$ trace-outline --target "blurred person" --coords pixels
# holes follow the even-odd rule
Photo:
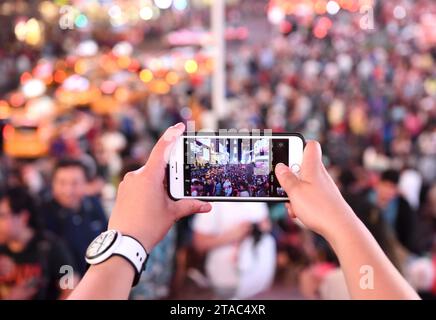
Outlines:
[[[29,193],[24,188],[11,188],[0,194],[0,299],[26,300],[33,299],[62,299],[68,296],[78,279],[75,275],[70,279],[71,289],[61,289],[61,279],[65,274],[60,272],[62,266],[74,267],[73,261],[69,251],[58,238],[42,230],[39,221],[40,216]]]
[[[346,280],[343,271],[339,268],[335,268],[326,274],[319,283],[319,296],[321,300],[350,300],[350,295],[346,284]]]
[[[303,162],[299,176],[294,175],[288,166],[279,163],[274,169],[280,184],[294,200],[286,205],[289,215],[300,220],[307,227],[325,238],[333,248],[342,266],[350,296],[354,299],[420,299],[416,293],[390,262],[371,235],[344,200],[332,179],[323,165],[320,145],[310,140],[306,146],[303,157]],[[212,209],[210,204],[194,199],[186,199],[175,202],[168,198],[164,184],[168,150],[172,148],[177,138],[184,133],[185,126],[181,123],[168,129],[155,146],[149,159],[141,169],[129,173],[120,185],[115,207],[110,219],[109,228],[138,239],[148,254],[165,235],[176,220],[194,213],[205,213]],[[136,271],[127,260],[117,256],[112,256],[107,260],[97,265],[91,266],[82,280],[69,297],[71,299],[127,299]],[[360,285],[361,275],[361,267],[369,265],[373,268],[374,284],[373,290],[368,290]],[[148,187],[160,185],[159,189]]]
[[[221,179],[216,179],[215,182],[215,194],[213,195],[218,196],[222,196],[222,193],[223,185],[221,181]]]
[[[31,163],[28,164],[24,164],[21,169],[21,174],[23,183],[27,188],[31,194],[36,196],[38,195],[42,195],[46,186],[43,175],[41,173],[37,164]]]
[[[240,185],[239,196],[244,197],[249,197],[250,195],[249,190],[248,192],[248,187],[246,182],[242,182]]]
[[[213,196],[215,193],[215,185],[213,181],[209,176],[206,180],[203,191],[205,196]]]
[[[414,211],[418,210],[420,203],[420,195],[422,187],[423,181],[421,174],[417,170],[409,168],[402,171],[400,177],[398,184],[399,193],[404,196],[404,197],[411,206]]]
[[[388,222],[384,219],[383,215],[374,203],[369,200],[366,195],[367,190],[363,189],[360,185],[361,183],[352,169],[341,170],[341,171],[338,177],[337,184],[340,191],[344,198],[359,218],[369,230],[385,253],[391,261],[397,268],[401,269],[401,265],[400,258],[397,253],[397,241],[393,238],[395,237],[393,231],[389,229]]]
[[[174,227],[170,230],[169,234],[175,234],[174,248],[175,252],[175,259],[172,260],[173,263],[171,267],[173,274],[171,293],[171,297],[183,297],[184,284],[187,278],[190,274],[191,259],[193,256],[193,234],[192,225],[193,217],[189,216],[182,219],[178,220]]]
[[[436,184],[428,186],[424,186],[421,195],[421,204],[419,210],[420,222],[418,231],[419,235],[419,244],[422,249],[423,247],[423,254],[430,256],[436,256]]]
[[[107,164],[106,164],[108,172],[111,175],[117,176],[122,168],[122,162],[120,153],[126,148],[127,144],[127,140],[125,136],[120,131],[120,125],[119,121],[112,116],[106,116],[104,119],[102,133],[99,139],[99,141],[107,157]]]
[[[224,192],[225,196],[231,196],[232,192],[233,188],[232,190],[232,185],[230,181],[231,180],[227,178],[223,184]]]
[[[222,202],[213,204],[211,214],[195,216],[193,226],[194,234],[193,238],[194,246],[198,251],[206,255],[205,271],[215,293],[221,298],[246,298],[256,294],[266,289],[271,285],[274,275],[276,256],[275,244],[271,236],[267,235],[271,227],[266,204],[260,203],[232,203]],[[246,284],[251,282],[253,287],[246,289]],[[254,258],[252,254],[258,257],[262,262]],[[260,231],[260,235],[254,235]],[[255,237],[261,237],[255,241]]]
[[[431,252],[436,255],[436,183],[430,187],[427,196],[427,198],[424,205],[423,212],[428,222],[428,224],[431,230],[431,244],[432,242],[431,248]]]
[[[6,187],[24,187],[33,196],[35,200],[44,197],[46,190],[46,178],[44,174],[44,163],[50,162],[50,160],[46,159],[34,161],[23,161],[15,159],[10,159],[13,161],[9,164],[5,164],[5,168],[7,171],[7,180],[4,185]]]
[[[306,229],[302,228],[301,226],[288,216],[286,208],[282,205],[273,205],[270,209],[270,213],[273,224],[272,231],[273,236],[276,238],[278,253],[278,261],[283,268],[289,269],[289,264],[297,269],[291,271],[298,271],[299,267],[307,266],[316,253],[315,249],[315,241],[313,238],[313,234]]]
[[[345,278],[340,277],[341,271],[336,263],[325,261],[319,261],[310,265],[302,270],[298,277],[298,284],[299,290],[303,297],[310,300],[319,299],[329,299],[333,300],[350,299],[350,296],[346,287],[346,283]]]
[[[86,196],[87,178],[87,169],[81,161],[73,159],[63,159],[58,162],[53,170],[52,178],[51,195],[42,204],[42,212],[44,213],[45,227],[63,239],[68,247],[71,251],[77,266],[77,273],[82,276],[85,272],[87,267],[84,258],[85,251],[89,243],[99,234],[107,228],[107,219],[100,202],[97,198]]]
[[[417,290],[423,299],[430,299],[434,300],[436,297],[436,255],[430,256],[420,257],[412,260],[408,265],[405,273],[405,277],[414,289]]]
[[[176,228],[172,227],[165,236],[156,246],[153,250],[153,255],[151,255],[147,261],[147,266],[142,275],[137,285],[132,290],[129,296],[130,299],[135,300],[150,300],[165,299],[169,297],[171,292],[171,285],[173,278],[175,275],[175,260],[177,252],[176,249],[176,239],[177,235]]]
[[[422,176],[425,183],[429,184],[433,183],[436,179],[436,159],[435,161],[436,153],[436,122],[434,119],[431,124],[429,124],[427,129],[418,137],[417,142],[419,148],[419,152],[421,156],[419,157],[417,166]],[[431,108],[436,110],[436,107]]]
[[[394,234],[400,244],[411,253],[420,253],[420,249],[417,242],[417,233],[418,216],[404,197],[400,194],[398,185],[400,176],[399,172],[392,169],[388,169],[381,174],[379,182],[374,186],[374,191],[369,193],[369,201],[377,207],[381,212],[382,217]]]
[[[421,197],[422,201],[418,210],[419,218],[416,233],[419,237],[417,239],[418,244],[422,251],[421,256],[413,256],[409,257],[404,265],[404,275],[409,282],[419,293],[423,299],[436,299],[436,293],[436,222],[436,186],[424,186]]]

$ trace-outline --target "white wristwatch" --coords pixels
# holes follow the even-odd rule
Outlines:
[[[144,269],[148,255],[141,243],[132,237],[127,235],[122,235],[118,230],[109,230],[102,233],[94,240],[90,244],[87,249],[85,258],[86,262],[92,265],[98,264],[103,262],[115,255],[120,256],[124,258],[131,263],[135,271],[135,276],[133,286],[135,286],[138,282],[141,274]]]

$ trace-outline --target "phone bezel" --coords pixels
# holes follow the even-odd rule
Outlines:
[[[184,176],[183,178],[184,171],[182,166],[181,171],[181,178],[177,182],[175,177],[173,182],[171,182],[171,167],[177,157],[174,157],[174,152],[176,152],[179,141],[177,141],[171,152],[168,160],[166,176],[167,192],[168,196],[173,200],[176,201],[184,199],[196,199],[211,202],[272,202],[277,203],[284,202],[288,202],[290,198],[266,197],[207,197],[203,196],[197,197],[188,196],[176,197],[171,192],[171,185],[176,185],[173,183],[180,184],[183,191],[184,187]],[[200,137],[204,138],[211,137],[211,138],[216,137],[224,138],[229,137],[241,138],[266,137],[270,137],[276,139],[281,137],[285,138],[296,137],[302,140],[304,150],[306,143],[304,136],[299,133],[274,133],[270,134],[232,133],[224,134],[220,133],[206,133],[202,132],[190,133],[185,132],[181,138],[183,139],[191,137]],[[184,160],[183,150],[181,156]],[[179,185],[178,189],[180,189]]]

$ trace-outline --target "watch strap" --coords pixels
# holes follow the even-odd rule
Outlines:
[[[139,281],[141,274],[144,269],[148,256],[147,252],[139,241],[132,237],[127,235],[122,235],[121,240],[119,244],[115,249],[112,255],[116,255],[120,256],[124,258],[132,265],[135,270],[135,277],[133,283],[134,287]]]

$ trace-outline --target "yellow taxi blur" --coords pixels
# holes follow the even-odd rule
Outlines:
[[[11,157],[18,158],[38,158],[47,155],[49,150],[49,142],[44,133],[42,128],[35,125],[16,125],[9,123],[3,129],[4,146],[3,146],[5,154]]]

